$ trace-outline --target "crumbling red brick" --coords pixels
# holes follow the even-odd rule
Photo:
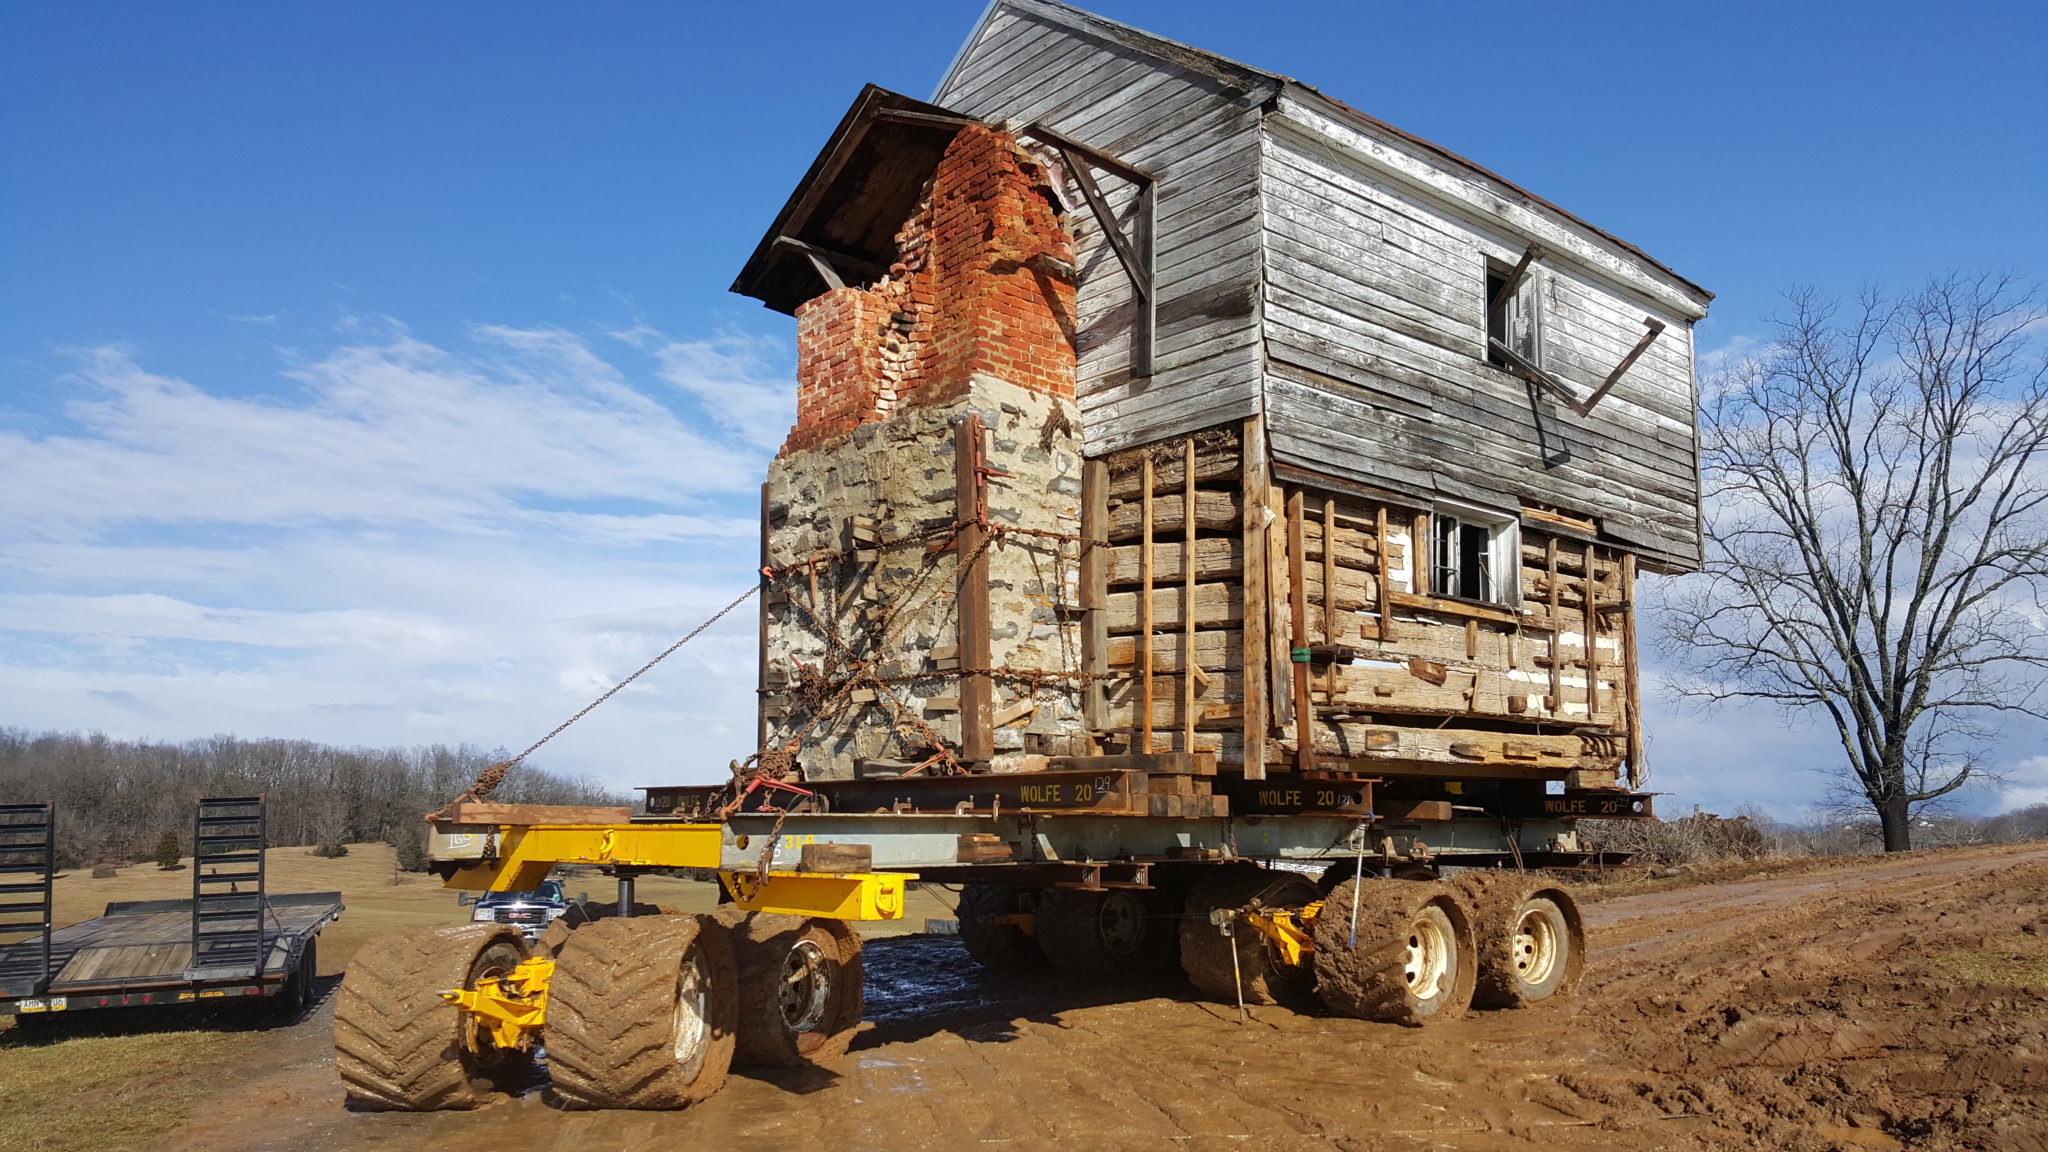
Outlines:
[[[962,129],[948,147],[913,214],[897,235],[898,258],[888,276],[871,288],[836,288],[798,307],[798,418],[783,448],[784,455],[845,435],[866,421],[886,419],[902,406],[951,402],[969,394],[975,375],[987,375],[1039,393],[1071,400],[1074,390],[1072,250],[1043,170],[1006,133],[976,124]]]

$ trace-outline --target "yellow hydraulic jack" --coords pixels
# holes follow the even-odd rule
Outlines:
[[[549,985],[555,966],[552,958],[533,957],[523,961],[504,976],[479,979],[475,988],[444,991],[439,995],[465,1013],[478,1039],[488,1039],[492,1047],[505,1050],[520,1048],[528,1038],[539,1035],[545,1026]]]

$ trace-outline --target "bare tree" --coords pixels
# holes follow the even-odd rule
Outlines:
[[[1773,345],[1710,381],[1700,440],[1708,507],[1706,570],[1668,593],[1663,630],[1667,651],[1696,675],[1680,693],[1712,701],[1757,700],[1827,715],[1847,757],[1843,782],[1879,819],[1887,852],[1911,848],[1911,813],[1986,772],[1979,760],[2001,714],[2042,716],[2043,588],[2048,585],[2048,379],[2030,330],[2043,318],[2039,297],[2009,276],[1948,276],[1901,300],[1870,292],[1846,309],[1809,290],[1793,293]]]

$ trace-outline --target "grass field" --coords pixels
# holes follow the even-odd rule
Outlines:
[[[0,1027],[0,1152],[88,1152],[144,1146],[154,1137],[176,1129],[204,1107],[211,1089],[243,1067],[263,1063],[285,1037],[318,1026],[309,1021],[291,1025],[253,1005],[207,1011],[179,1008],[87,1012],[32,1028]],[[390,846],[362,843],[340,858],[315,858],[307,848],[272,849],[267,855],[267,886],[274,893],[339,890],[347,910],[320,936],[320,973],[336,978],[365,941],[393,929],[466,920],[470,912],[432,876],[398,872]],[[111,901],[190,897],[191,873],[143,864],[122,869],[116,877],[95,879],[83,870],[59,876],[54,889],[59,927],[98,916]],[[647,876],[637,884],[637,898],[685,911],[709,911],[718,901],[714,884]],[[949,918],[952,912],[947,894],[912,892],[904,920],[860,926],[865,936],[922,931],[926,917]],[[615,880],[594,873],[564,877],[567,892],[603,902],[616,898]]]

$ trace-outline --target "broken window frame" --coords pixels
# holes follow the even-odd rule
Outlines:
[[[1427,558],[1430,567],[1428,587],[1437,597],[1474,603],[1514,607],[1520,603],[1520,520],[1516,514],[1457,503],[1440,502],[1431,510]],[[1470,533],[1483,532],[1485,544],[1474,565],[1469,546]]]
[[[1531,245],[1513,265],[1491,257],[1484,257],[1481,281],[1482,303],[1482,346],[1487,363],[1513,373],[1523,364],[1540,370],[1545,362],[1539,278],[1533,267],[1543,252]]]

